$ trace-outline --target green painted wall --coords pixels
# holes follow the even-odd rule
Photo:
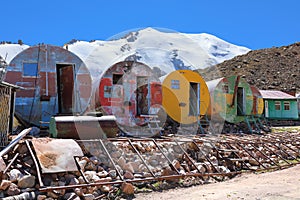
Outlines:
[[[296,119],[298,118],[298,114],[297,101],[295,100],[272,100],[266,99],[264,100],[268,102],[268,114],[269,114],[267,118],[276,119]],[[284,102],[286,101],[290,102],[290,110],[284,110]],[[280,103],[280,110],[276,110],[275,107],[275,101],[279,101]]]

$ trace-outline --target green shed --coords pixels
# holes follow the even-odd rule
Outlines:
[[[246,80],[239,76],[230,76],[206,82],[209,89],[211,97],[211,102],[210,107],[208,111],[208,116],[214,116],[218,115],[226,121],[230,123],[238,123],[246,120],[247,116],[252,115],[253,105],[253,93],[250,86],[246,81]]]
[[[273,119],[298,119],[298,112],[297,99],[296,97],[281,91],[273,90],[260,90],[261,93],[264,101],[265,107],[264,113],[266,118]]]

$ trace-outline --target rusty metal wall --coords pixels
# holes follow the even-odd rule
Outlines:
[[[68,64],[74,66],[74,94],[69,98],[72,98],[73,108],[72,112],[81,114],[86,110],[89,105],[92,91],[91,84],[91,76],[84,62],[79,57],[72,53],[61,47],[49,45],[39,45],[37,46],[31,47],[21,52],[12,59],[7,68],[7,72],[5,81],[25,88],[25,90],[17,92],[15,113],[26,125],[47,126],[52,116],[59,114],[58,106],[57,79],[57,75],[56,71],[58,65],[63,65]],[[27,68],[32,73],[28,75],[24,69],[25,67],[24,63],[27,64]]]

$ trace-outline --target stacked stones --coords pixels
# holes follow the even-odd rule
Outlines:
[[[168,181],[163,181],[164,188],[168,188],[168,185],[187,186],[205,183],[230,177],[230,172],[237,172],[243,170],[268,168],[272,166],[286,164],[291,160],[297,160],[300,155],[299,149],[300,143],[299,132],[294,133],[267,134],[263,136],[253,135],[223,135],[219,137],[214,136],[194,139],[180,138],[174,138],[174,140],[158,140],[154,141],[150,139],[140,140],[134,140],[120,139],[112,141],[78,141],[84,153],[84,157],[77,157],[78,171],[60,173],[42,174],[42,180],[43,186],[39,185],[38,176],[33,160],[24,142],[20,142],[7,154],[0,161],[0,170],[3,174],[0,186],[0,199],[9,200],[11,196],[26,199],[87,199],[114,198],[119,194],[132,195],[142,187],[147,187],[153,190],[157,177],[169,177]],[[197,177],[189,176],[197,173]],[[139,179],[141,183],[134,182]],[[180,174],[184,177],[179,178]],[[284,136],[289,134],[289,137]]]

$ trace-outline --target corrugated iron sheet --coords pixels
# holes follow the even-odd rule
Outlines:
[[[262,95],[263,99],[296,99],[296,97],[281,91],[275,90],[260,90],[260,92]]]

